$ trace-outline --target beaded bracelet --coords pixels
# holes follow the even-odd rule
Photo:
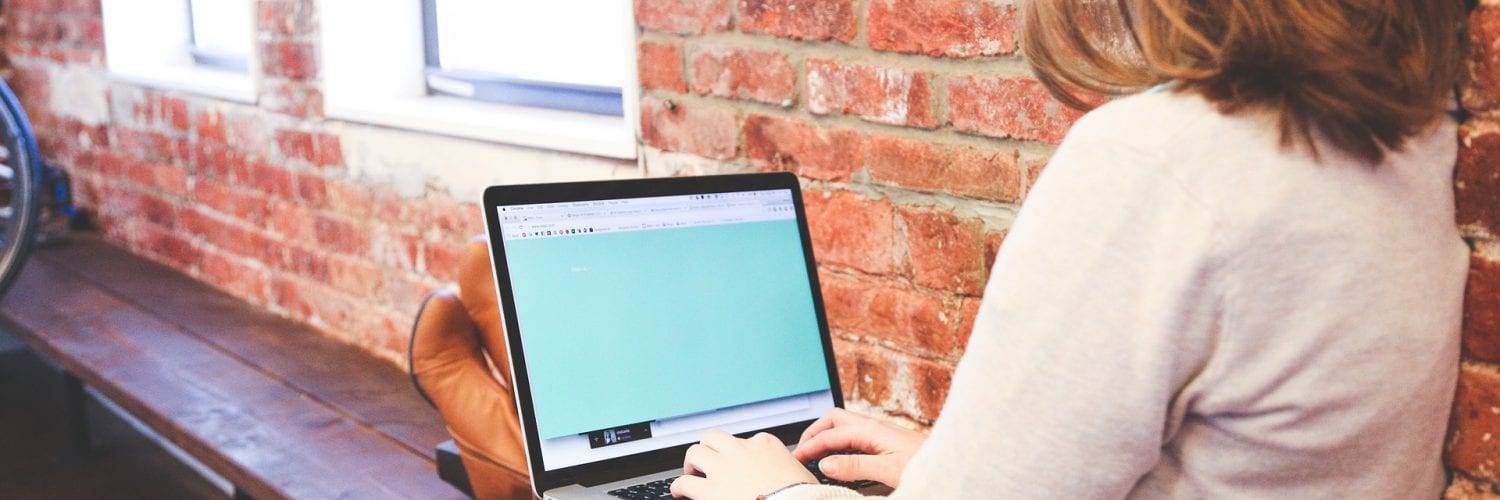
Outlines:
[[[756,500],[766,500],[773,496],[797,486],[814,484],[815,483],[805,482],[797,482],[784,486],[766,494],[761,495],[756,498]]]

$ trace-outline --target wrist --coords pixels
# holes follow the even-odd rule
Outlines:
[[[772,500],[781,494],[789,491],[801,486],[810,485],[814,484],[814,483],[803,481],[792,483],[781,487],[764,494],[758,496],[756,500]]]

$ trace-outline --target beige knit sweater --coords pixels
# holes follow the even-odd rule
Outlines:
[[[1323,144],[1320,165],[1304,148],[1282,149],[1272,121],[1264,116],[1223,117],[1200,97],[1159,91],[1118,100],[1084,117],[1063,143],[1027,200],[997,259],[967,352],[958,368],[946,406],[922,449],[911,460],[892,498],[1268,498],[1436,498],[1445,484],[1440,455],[1458,364],[1458,333],[1468,254],[1454,227],[1452,176],[1456,145],[1454,124],[1446,120],[1380,165],[1368,165]],[[844,499],[854,492],[826,486],[800,486],[773,497],[777,500]]]

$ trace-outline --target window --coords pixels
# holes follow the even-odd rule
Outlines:
[[[242,102],[253,102],[256,96],[252,74],[249,70],[253,65],[253,20],[250,2],[245,0],[103,0],[101,4],[103,19],[108,68],[113,78],[154,87],[184,90]]]
[[[252,36],[250,24],[245,21],[250,18],[250,2],[237,0],[188,0],[190,45],[189,50],[193,60],[197,65],[228,71],[247,73]]]
[[[531,2],[496,2],[484,0],[424,0],[424,32],[427,87],[431,93],[476,99],[484,101],[619,116],[623,115],[622,93],[629,61],[617,50],[608,49],[629,37],[628,26],[613,9],[592,8],[579,1]]]
[[[542,2],[496,2],[492,0],[423,0],[419,2],[361,2],[349,0],[321,0],[318,6],[322,32],[321,55],[326,113],[332,118],[538,148],[617,158],[635,158],[636,94],[634,25],[629,1],[557,0]]]

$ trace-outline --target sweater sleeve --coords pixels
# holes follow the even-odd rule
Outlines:
[[[948,399],[927,441],[908,465],[894,498],[1122,498],[1158,462],[1161,447],[1182,416],[1172,410],[1176,394],[1208,358],[1218,312],[1218,293],[1213,287],[1215,233],[1212,215],[1149,155],[1111,140],[1080,124],[1052,160],[1020,212],[995,263],[966,353],[958,366]]]

